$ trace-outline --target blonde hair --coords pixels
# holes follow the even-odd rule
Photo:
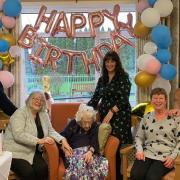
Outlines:
[[[45,97],[43,92],[41,91],[34,91],[31,93],[30,94],[26,100],[26,102],[25,102],[27,107],[30,108],[32,107],[32,100],[35,96],[36,95],[40,95],[41,97],[42,102],[42,106],[40,110],[41,111],[47,111],[47,106]]]
[[[80,122],[84,114],[87,113],[89,117],[91,117],[93,120],[94,122],[96,119],[96,111],[92,108],[94,107],[88,106],[87,105],[83,103],[81,104],[80,104],[79,108],[75,116],[76,121],[79,122]]]

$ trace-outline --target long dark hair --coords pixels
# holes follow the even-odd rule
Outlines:
[[[128,77],[128,74],[124,71],[119,55],[114,51],[110,51],[106,53],[103,59],[102,74],[103,84],[105,84],[109,81],[108,72],[105,66],[105,62],[110,59],[116,62],[115,73],[115,78],[121,76],[121,78],[126,77]]]

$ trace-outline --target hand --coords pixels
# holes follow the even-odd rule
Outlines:
[[[93,153],[90,151],[88,151],[88,152],[84,154],[84,159],[86,163],[91,163],[93,160]]]
[[[65,157],[72,157],[73,153],[72,154],[69,150],[65,149],[64,150]]]
[[[168,111],[168,115],[178,117],[176,116],[180,116],[180,109],[172,109]]]
[[[111,119],[113,116],[113,112],[111,111],[110,110],[103,120],[102,124],[103,123],[109,123]]]
[[[67,153],[68,156],[72,156],[73,155],[73,151],[69,144],[68,143],[65,137],[64,139],[63,137],[62,142],[62,147],[61,147],[65,154],[66,155]]]
[[[41,139],[39,139],[38,144],[45,144],[45,143],[49,144],[53,144],[55,142],[53,138],[49,137],[45,137]]]
[[[173,168],[174,164],[174,159],[169,156],[167,156],[167,157],[163,159],[164,165],[166,168]]]
[[[136,155],[136,159],[145,161],[145,157],[144,152],[137,152]]]

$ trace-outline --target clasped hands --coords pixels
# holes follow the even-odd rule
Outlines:
[[[166,168],[173,168],[175,162],[174,159],[169,156],[168,156],[162,160],[163,163]],[[144,152],[137,152],[136,155],[136,159],[145,161],[145,157]]]
[[[83,156],[84,161],[87,163],[91,163],[93,160],[93,153],[91,151],[87,151]],[[73,156],[73,152],[72,147],[70,151],[70,149],[63,148],[62,146],[62,148],[64,152],[66,157],[72,157]]]

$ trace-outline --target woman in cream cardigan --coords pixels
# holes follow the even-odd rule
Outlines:
[[[15,172],[19,176],[21,180],[44,180],[48,179],[48,168],[47,164],[43,158],[41,148],[45,143],[51,144],[55,142],[62,144],[62,149],[67,149],[70,153],[72,150],[65,138],[55,131],[52,126],[50,122],[49,117],[46,111],[46,101],[43,92],[39,91],[31,93],[26,101],[26,105],[24,107],[20,108],[11,116],[10,121],[6,129],[4,139],[4,144],[3,146],[4,150],[12,152],[13,156],[11,167],[11,170]]]

